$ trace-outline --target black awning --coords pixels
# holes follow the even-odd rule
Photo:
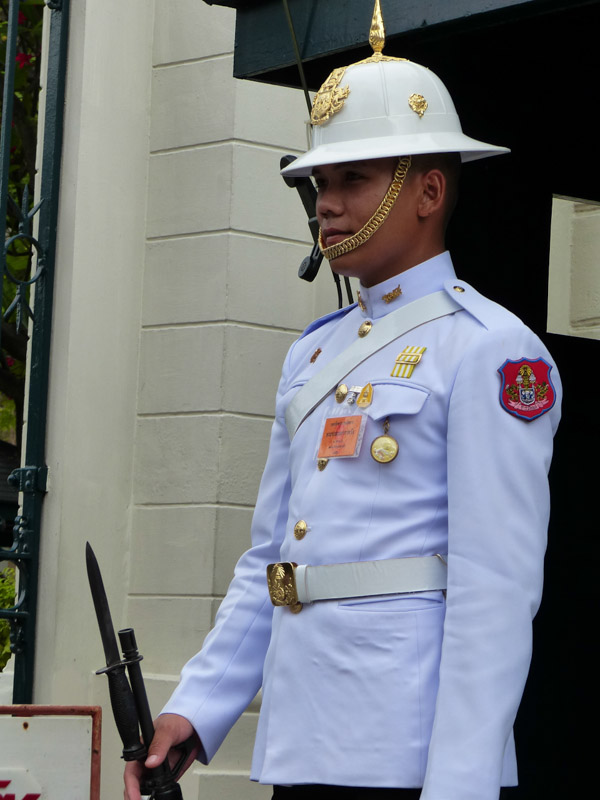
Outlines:
[[[387,35],[386,54],[411,57],[411,47],[462,32],[471,31],[531,17],[553,15],[567,9],[600,4],[598,0],[452,0],[431,0],[425,4],[422,0],[381,0]],[[339,52],[348,51],[348,64],[370,54],[367,42],[373,7],[373,0],[287,0],[309,86],[316,90],[331,69],[340,65]],[[292,41],[282,0],[204,0],[210,5],[228,6],[237,9],[236,22],[234,76],[293,86],[300,86]]]

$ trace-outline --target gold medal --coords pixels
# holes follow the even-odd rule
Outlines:
[[[378,437],[372,442],[371,449],[371,454],[374,460],[380,463],[388,463],[394,460],[398,453],[399,448],[398,443],[393,437],[383,435]]]
[[[384,425],[384,434],[374,439],[371,445],[371,455],[373,459],[379,463],[389,463],[395,459],[398,454],[399,448],[398,442],[391,436],[388,435],[389,425],[389,419],[386,419]]]

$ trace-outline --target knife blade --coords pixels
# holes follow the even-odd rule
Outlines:
[[[105,672],[108,679],[111,704],[116,725],[123,744],[123,759],[128,760],[137,760],[145,758],[146,748],[140,743],[139,722],[133,695],[124,666],[121,660],[105,590],[99,566],[91,545],[86,542],[86,563],[89,583],[97,618],[107,666],[97,672]]]
[[[86,564],[89,583],[105,655],[106,663],[109,667],[120,663],[121,659],[107,598],[99,566],[91,545],[87,541],[86,546]]]

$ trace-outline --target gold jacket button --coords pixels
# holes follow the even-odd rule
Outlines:
[[[462,293],[466,290],[462,287],[457,285],[453,287],[454,291],[461,293]]]
[[[368,320],[361,324],[358,330],[358,336],[362,338],[368,335],[372,327],[372,322]]]
[[[297,540],[300,540],[304,538],[308,530],[307,523],[303,520],[299,520],[294,527],[294,535]]]
[[[345,399],[348,393],[348,387],[344,384],[340,384],[337,388],[335,392],[335,398],[338,403],[342,403]]]

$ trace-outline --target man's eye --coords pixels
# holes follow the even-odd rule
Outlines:
[[[350,182],[361,180],[363,178],[362,174],[361,174],[357,172],[348,172],[346,175],[346,180]]]

